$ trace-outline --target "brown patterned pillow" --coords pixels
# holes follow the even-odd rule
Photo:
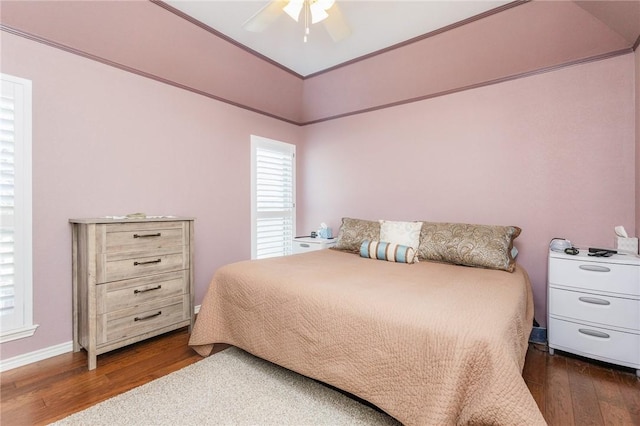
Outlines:
[[[361,244],[365,240],[379,240],[380,236],[380,223],[377,221],[371,221],[344,217],[342,222],[337,239],[336,245],[333,247],[336,249],[355,253],[359,253]]]
[[[423,222],[418,253],[421,259],[471,266],[503,270],[511,272],[515,270],[515,261],[512,255],[513,241],[521,232],[520,227],[510,226],[500,226],[448,223]]]

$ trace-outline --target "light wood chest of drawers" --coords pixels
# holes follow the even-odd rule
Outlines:
[[[87,351],[89,371],[96,368],[98,355],[129,344],[179,328],[193,325],[193,218],[157,218],[153,219],[71,219],[72,229],[73,289],[73,345],[76,352],[83,348]]]

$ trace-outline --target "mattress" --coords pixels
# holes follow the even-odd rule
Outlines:
[[[513,273],[424,261],[412,265],[370,259],[335,250],[322,250],[292,256],[240,262],[224,266],[215,273],[201,306],[189,343],[199,354],[208,357],[215,343],[231,344],[276,364],[344,390],[372,403],[406,425],[457,424],[546,424],[522,377],[522,373],[533,316],[533,304],[530,282],[526,271],[518,265]]]

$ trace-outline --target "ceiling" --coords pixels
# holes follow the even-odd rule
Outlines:
[[[283,12],[264,32],[256,33],[244,30],[243,23],[268,4],[269,0],[238,0],[232,1],[208,0],[164,0],[164,2],[241,44],[263,55],[302,76],[307,76],[456,23],[504,5],[512,1],[482,0],[448,0],[444,1],[426,0],[396,0],[392,1],[348,0],[338,0],[329,12],[335,7],[339,7],[352,32],[350,36],[338,42],[333,41],[321,23],[311,25],[308,42],[303,41],[304,29],[303,18],[298,23]]]
[[[302,43],[303,28],[283,13],[263,34],[246,32],[241,25],[264,6],[269,0],[234,1],[200,0],[140,0],[132,1],[78,0],[1,1],[0,24],[3,38],[11,34],[48,45],[218,100],[291,123],[303,125],[415,101],[574,65],[630,53],[640,45],[640,0],[519,0],[511,2],[465,1],[374,1],[336,0],[353,31],[352,36],[338,43],[332,41],[321,23],[312,28],[309,43]]]

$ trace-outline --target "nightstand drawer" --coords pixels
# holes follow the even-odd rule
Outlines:
[[[621,298],[554,288],[549,288],[549,314],[555,316],[561,316],[565,318],[587,321],[591,323],[598,323],[604,326],[611,326],[625,328],[640,333],[640,302],[637,300]]]
[[[106,253],[112,253],[150,250],[169,247],[182,246],[187,244],[188,240],[185,222],[150,222],[148,223],[130,223],[110,224],[105,227],[106,231],[104,245],[101,250]]]
[[[327,249],[336,245],[336,239],[327,239],[304,237],[298,237],[293,240],[293,254],[297,254],[319,250]]]
[[[572,322],[550,318],[548,331],[550,347],[605,361],[637,368],[640,368],[640,334],[620,332],[598,327],[594,327]]]
[[[599,291],[608,293],[640,296],[640,267],[633,265],[590,261],[578,259],[573,260],[550,258],[549,277],[549,286],[558,285],[568,287],[573,287],[581,289]]]
[[[188,271],[184,270],[140,278],[118,281],[98,285],[96,290],[97,292],[97,313],[100,314],[112,312],[129,307],[158,300],[165,299],[189,293],[188,280]]]
[[[189,295],[183,295],[147,303],[98,316],[97,339],[99,345],[106,344],[136,336],[189,319]]]

